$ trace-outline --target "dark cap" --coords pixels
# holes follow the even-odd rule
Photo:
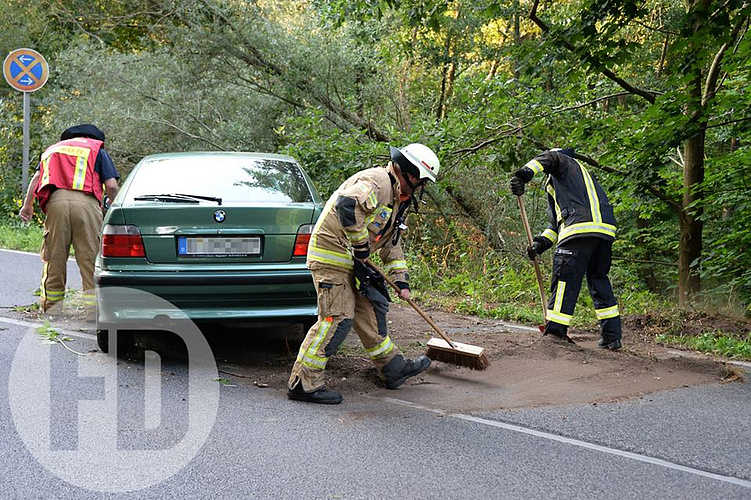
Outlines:
[[[78,137],[85,137],[105,142],[105,134],[98,128],[94,125],[88,124],[80,124],[66,129],[62,134],[60,140],[66,140]]]

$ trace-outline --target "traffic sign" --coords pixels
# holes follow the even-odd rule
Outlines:
[[[49,73],[48,65],[43,56],[34,50],[25,48],[21,48],[10,52],[3,63],[3,74],[6,80],[11,86],[17,90],[25,92],[32,92],[38,90],[46,83]]]

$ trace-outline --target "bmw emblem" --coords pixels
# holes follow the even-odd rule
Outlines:
[[[218,223],[223,223],[226,218],[226,213],[222,210],[218,210],[214,212],[213,216],[214,220]]]

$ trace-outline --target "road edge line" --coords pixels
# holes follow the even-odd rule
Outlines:
[[[0,316],[0,323],[12,324],[18,326],[30,328],[37,328],[44,325],[40,323],[33,323],[21,320]],[[91,334],[61,329],[60,332],[65,335],[70,336],[76,337],[89,340],[96,340],[96,336]]]
[[[381,399],[388,402],[443,415],[443,416],[503,429],[563,443],[630,459],[720,481],[751,489],[751,481],[743,479],[702,470],[649,456],[596,444],[547,432],[537,430],[513,424],[463,414],[446,412],[441,410],[427,407],[400,399],[386,397]]]

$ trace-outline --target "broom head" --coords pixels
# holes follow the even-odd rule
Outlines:
[[[431,359],[476,370],[483,370],[487,368],[490,363],[484,348],[467,344],[457,342],[453,342],[455,348],[452,348],[450,344],[443,339],[433,338],[427,342],[427,356]]]

